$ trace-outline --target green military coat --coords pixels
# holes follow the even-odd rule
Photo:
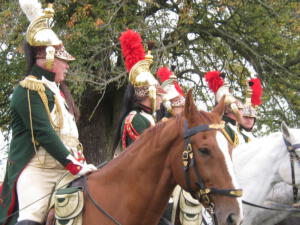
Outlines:
[[[125,118],[122,124],[121,133],[122,131],[121,136],[122,147],[123,151],[126,148],[136,140],[144,131],[146,129],[154,125],[154,120],[151,114],[151,109],[138,107],[138,108],[130,112]]]
[[[37,91],[42,86],[47,97],[50,113],[54,107],[54,96],[53,92],[40,82],[32,85],[25,85],[23,80],[20,84],[15,87],[10,106],[12,122],[12,138],[9,151],[6,172],[3,184],[2,192],[0,194],[0,224],[7,224],[11,225],[15,224],[18,216],[18,208],[16,190],[16,183],[19,175],[35,154],[35,150],[32,140],[32,131],[36,142],[36,150],[40,146],[44,147],[44,149],[64,166],[66,166],[70,161],[65,158],[70,154],[51,125],[45,106],[40,96]],[[54,74],[35,65],[29,75],[34,76],[37,80],[41,80],[42,76],[51,81],[54,81]],[[17,213],[12,216],[8,218],[8,216],[13,213]]]

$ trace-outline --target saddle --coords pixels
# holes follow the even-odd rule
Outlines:
[[[84,197],[83,193],[85,188],[85,177],[80,177],[78,178],[67,172],[67,173],[62,176],[57,183],[54,191],[51,197],[49,211],[54,209],[55,213],[55,225],[82,225],[82,212],[84,204]]]

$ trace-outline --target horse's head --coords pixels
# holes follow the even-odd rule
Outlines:
[[[221,120],[221,116],[224,110],[224,97],[211,113],[202,111],[198,111],[193,101],[192,94],[190,90],[186,99],[184,114],[184,146],[180,145],[182,156],[177,155],[181,162],[174,158],[174,176],[176,180],[184,189],[188,191],[206,207],[215,212],[215,216],[219,224],[224,225],[235,225],[241,223],[242,217],[241,198],[241,190],[235,189],[237,188],[233,171],[233,166],[229,152],[229,145],[226,139],[220,131],[224,125]]]
[[[283,122],[281,126],[281,130],[283,135],[284,145],[285,150],[287,154],[286,155],[285,157],[281,159],[281,163],[279,169],[279,175],[283,182],[296,187],[300,189],[300,129],[292,129],[290,128]]]

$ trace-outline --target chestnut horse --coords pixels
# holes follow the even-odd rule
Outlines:
[[[220,131],[221,117],[224,110],[224,98],[211,113],[197,110],[190,90],[186,99],[184,113],[165,122],[158,123],[155,127],[147,130],[125,151],[103,168],[93,173],[87,177],[88,190],[89,194],[85,193],[85,203],[83,215],[83,225],[111,225],[115,224],[130,225],[157,225],[172,192],[176,184],[189,191],[205,205],[215,212],[215,217],[219,225],[241,225],[242,215],[241,200],[233,173],[233,166],[228,153],[228,143]]]

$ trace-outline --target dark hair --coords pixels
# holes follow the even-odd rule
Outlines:
[[[160,107],[156,112],[156,121],[160,121],[162,118],[170,116],[169,115],[169,114],[166,108],[163,104],[162,102],[160,106]]]
[[[128,83],[125,91],[123,99],[122,108],[118,123],[117,128],[117,129],[115,132],[114,140],[113,145],[113,150],[115,150],[119,143],[121,138],[121,130],[123,121],[130,111],[132,111],[136,106],[136,104],[140,101],[136,98],[135,93],[134,86],[130,83]]]
[[[24,43],[24,48],[26,64],[26,74],[27,76],[30,72],[33,66],[36,62],[35,52],[34,47],[32,47],[26,40]]]
[[[66,101],[69,108],[69,112],[74,115],[75,119],[76,123],[77,122],[79,121],[80,113],[78,108],[75,103],[70,91],[65,82],[62,82],[59,87],[62,92],[64,95]]]

